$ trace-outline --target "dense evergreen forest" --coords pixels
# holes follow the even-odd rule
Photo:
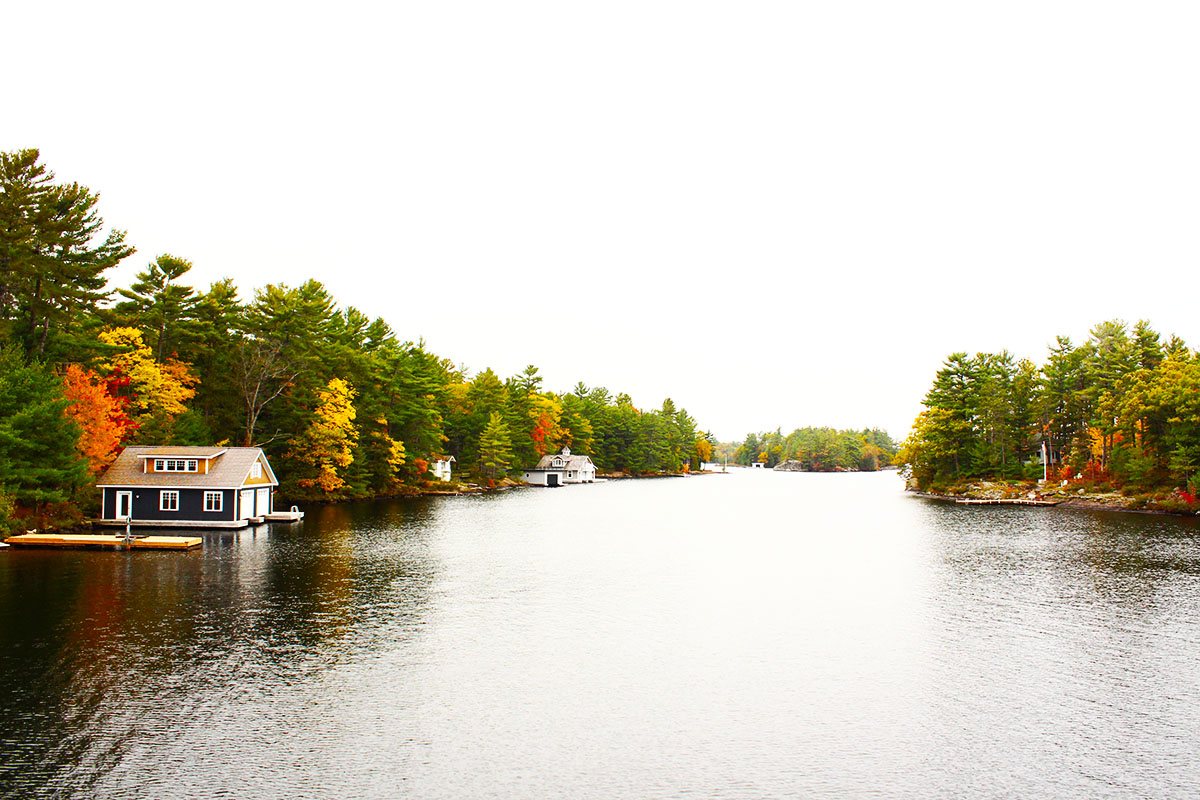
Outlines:
[[[898,447],[884,430],[872,429],[860,431],[805,427],[784,436],[780,430],[768,433],[750,433],[744,441],[733,448],[732,458],[735,464],[748,465],[761,462],[770,469],[782,464],[803,471],[873,471],[890,465]]]
[[[1060,335],[1042,367],[1007,353],[951,354],[937,375],[897,460],[910,466],[913,481],[919,488],[940,490],[973,478],[1041,479],[1044,448],[1051,480],[1078,479],[1130,492],[1160,492],[1176,489],[1185,497],[1195,497],[1194,481],[1200,462],[1200,359],[1176,336],[1165,340],[1144,320],[1131,327],[1116,319],[1098,324],[1080,347]]]
[[[340,307],[321,284],[267,285],[243,302],[233,281],[225,278],[202,290],[188,284],[189,260],[159,254],[127,288],[109,291],[105,273],[135,252],[120,230],[104,230],[96,194],[80,184],[58,182],[34,149],[0,154],[0,526],[63,524],[95,511],[94,479],[127,444],[260,445],[270,454],[285,500],[340,500],[406,493],[431,486],[431,459],[454,455],[458,470],[490,486],[563,446],[591,457],[601,471],[637,474],[685,470],[712,456],[712,439],[668,398],[658,410],[635,409],[630,396],[579,384],[567,393],[547,391],[535,366],[505,378],[487,369],[471,376],[418,341],[401,341],[382,318],[370,319],[353,307]]]

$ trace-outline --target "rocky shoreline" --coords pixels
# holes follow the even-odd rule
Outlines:
[[[1011,501],[1026,499],[1044,501],[1057,507],[1090,510],[1102,510],[1182,516],[1200,516],[1200,509],[1173,495],[1167,498],[1150,499],[1139,495],[1129,496],[1113,491],[1095,491],[1069,485],[1048,487],[1031,484],[1014,484],[984,481],[953,488],[945,493],[921,491],[911,486],[906,487],[906,491],[915,496],[944,501],[974,500]]]

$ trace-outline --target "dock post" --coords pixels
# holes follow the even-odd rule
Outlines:
[[[127,550],[131,549],[132,536],[131,535],[131,514],[125,517],[125,533],[123,542]]]

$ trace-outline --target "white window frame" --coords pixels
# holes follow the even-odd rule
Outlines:
[[[155,472],[198,472],[198,461],[194,459],[155,459]]]
[[[159,511],[179,511],[179,490],[162,490],[160,493]]]
[[[223,511],[223,492],[219,491],[204,491],[204,512],[219,512]]]
[[[262,477],[262,463],[256,460],[252,466],[251,473],[251,479],[258,479]]]

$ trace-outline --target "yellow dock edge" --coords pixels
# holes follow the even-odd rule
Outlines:
[[[185,550],[202,545],[203,541],[201,537],[145,536],[135,537],[126,542],[123,535],[65,534],[28,533],[7,538],[3,541],[8,545],[22,547],[92,548],[121,549],[128,547],[132,549],[152,549]]]

